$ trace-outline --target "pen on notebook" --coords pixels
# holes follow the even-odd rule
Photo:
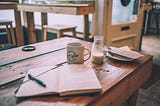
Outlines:
[[[44,87],[46,87],[46,84],[42,81],[39,79],[38,79],[30,74],[28,74],[28,78],[31,80],[35,81],[36,82],[40,85]]]

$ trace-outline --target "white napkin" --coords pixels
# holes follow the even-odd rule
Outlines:
[[[130,48],[126,49],[126,47],[119,48],[115,47],[110,47],[110,49],[108,51],[109,53],[118,55],[129,58],[133,59],[137,59],[143,56],[143,55],[135,51],[132,51],[128,49]]]

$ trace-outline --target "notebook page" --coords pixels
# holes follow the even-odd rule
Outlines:
[[[44,66],[46,67],[34,68],[35,69],[30,69],[26,75],[24,80],[17,93],[16,92],[16,97],[23,97],[32,96],[45,95],[57,93],[59,88],[59,68],[54,69],[43,74],[35,78],[41,79],[39,80],[43,81],[46,85],[46,87],[43,87],[39,85],[34,81],[28,79],[28,74],[30,74],[34,76],[36,76],[44,72],[53,68],[55,66]]]
[[[86,92],[84,93],[90,92],[99,91],[101,90],[101,86],[94,71],[91,67],[92,66],[90,66],[86,64],[75,64],[69,65],[67,64],[63,66],[60,71],[60,92],[68,92],[67,94],[71,94],[69,92],[72,92],[73,95],[75,90],[76,94]],[[77,91],[79,92],[76,92]]]

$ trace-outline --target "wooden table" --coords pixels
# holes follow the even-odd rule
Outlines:
[[[152,62],[152,56],[145,55],[141,58],[133,62],[123,62],[109,59],[102,65],[96,65],[91,62],[91,59],[87,61],[88,65],[92,65],[102,86],[103,91],[99,94],[74,95],[70,96],[61,97],[57,95],[44,96],[38,97],[34,97],[23,99],[18,99],[14,97],[14,93],[21,84],[22,80],[26,73],[29,69],[44,66],[53,65],[66,64],[66,44],[70,42],[81,41],[74,38],[62,38],[43,42],[34,44],[33,45],[37,47],[35,51],[26,52],[22,51],[22,47],[20,47],[8,50],[2,51],[0,53],[0,106],[16,105],[21,106],[21,105],[25,106],[32,105],[37,106],[41,105],[54,106],[52,105],[60,106],[58,105],[65,106],[89,106],[93,105],[98,106],[120,106],[129,98],[131,106],[135,106],[136,97],[138,93],[138,90],[150,76],[151,72]],[[91,49],[91,42],[82,41],[86,48]],[[102,68],[106,71],[95,71],[100,68]]]
[[[24,45],[24,41],[23,30],[22,26],[21,21],[20,11],[17,11],[17,3],[5,2],[0,2],[0,10],[5,10],[10,9],[14,10],[14,14],[16,27],[16,33],[17,41],[17,45],[20,46]]]
[[[55,4],[51,5],[42,5],[26,4],[19,4],[18,6],[18,10],[21,10],[26,12],[27,18],[27,24],[29,32],[28,34],[29,36],[29,43],[36,43],[36,38],[34,22],[34,12],[41,12],[41,21],[42,25],[46,25],[47,23],[47,13],[54,13],[61,14],[78,15],[83,15],[84,17],[84,40],[88,41],[89,39],[89,19],[88,15],[92,13],[93,15],[94,11],[94,5],[89,5],[85,4],[87,5],[82,4],[82,5],[65,4],[61,5],[63,4],[53,5]]]

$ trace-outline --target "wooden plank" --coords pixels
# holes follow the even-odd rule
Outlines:
[[[47,33],[46,30],[43,29],[44,24],[45,25],[48,25],[48,17],[47,13],[41,13],[41,23],[42,21],[41,26],[41,30],[42,28],[41,33],[41,37],[42,39],[40,40],[45,41],[44,38],[44,36],[47,36],[45,34]]]
[[[8,3],[6,2],[0,2],[0,8],[1,10],[6,9],[16,9],[17,7],[17,3],[13,3],[9,2]]]
[[[44,25],[48,25],[47,18],[48,20],[48,16],[47,13],[41,13],[41,17],[42,27]]]
[[[76,7],[66,7],[68,8],[64,7],[60,7],[50,6],[46,6],[42,5],[44,6],[36,5],[37,6],[33,5],[24,5],[20,4],[19,6],[18,4],[18,10],[26,11],[27,12],[34,12],[32,11],[37,12],[52,13],[67,14],[69,14],[76,15],[77,13]]]
[[[60,105],[78,106],[76,105],[84,106],[88,106],[92,105],[97,106],[104,106],[102,105],[111,106],[119,106],[132,95],[136,92],[145,81],[149,78],[151,71],[152,61],[152,57],[150,56],[144,55],[144,56],[136,61],[130,62],[121,62],[110,59],[106,60],[108,61],[101,65],[98,65],[92,64],[91,59],[87,61],[86,61],[88,65],[90,65],[94,68],[98,78],[102,86],[102,90],[103,90],[100,94],[82,95],[75,95],[63,97],[60,97],[56,95],[45,96],[29,98],[22,101],[18,102],[13,93],[18,87],[21,83],[19,82],[14,82],[10,84],[5,85],[7,86],[0,87],[0,105],[21,105],[25,106],[32,105],[36,105],[47,104],[47,106]],[[1,84],[7,83],[14,80],[24,77],[25,73],[26,72],[30,69],[38,67],[56,65],[60,63],[64,63],[66,60],[66,49],[64,49],[59,51],[53,52],[32,58],[30,58],[7,65],[3,66],[0,67],[0,78]],[[50,48],[51,49],[55,45],[54,49],[57,47],[62,47],[67,45],[62,44],[69,40],[69,38],[61,38],[51,41],[42,42],[38,44],[41,48],[42,50]],[[4,57],[9,57],[8,55],[14,54],[14,55],[20,52],[21,53],[21,51],[20,50],[16,50],[17,48],[13,49],[10,49]],[[85,47],[89,49],[91,49],[91,43],[89,42],[84,42]],[[71,42],[76,40],[74,38],[70,38],[70,42]],[[5,102],[6,100],[11,102]],[[37,53],[41,51],[36,51]],[[20,54],[23,56],[24,54]],[[12,58],[13,59],[16,57]]]
[[[6,84],[10,83],[19,79],[23,78],[26,74],[25,72],[21,73],[17,73],[17,74],[9,72],[9,74],[6,74],[8,75],[4,78],[0,78],[0,86],[2,86]],[[3,72],[2,73],[3,75]]]
[[[90,6],[91,4],[79,4],[75,3],[77,4],[69,3],[68,4],[66,3],[62,4],[64,3],[60,3],[58,4],[53,4],[54,6],[64,6],[73,7],[86,6]],[[48,5],[49,5],[49,4],[48,3]],[[93,5],[94,4],[92,4],[92,5]],[[51,4],[51,5],[52,5],[52,4]]]
[[[55,51],[59,49],[65,48],[67,44],[67,43],[75,41],[81,41],[77,39],[65,38],[61,38],[57,40],[52,40],[44,42],[37,43],[35,44],[31,44],[36,47],[36,50],[27,52],[23,51],[22,52],[22,47],[19,47],[14,49],[2,51],[0,53],[0,66],[1,66],[15,62],[23,60],[29,58],[42,55],[48,53]],[[59,42],[63,42],[64,43],[59,43]]]
[[[30,12],[34,12],[32,11],[37,12],[51,13],[64,14],[79,15],[81,15],[87,14],[94,13],[94,7],[95,9],[94,5],[90,6],[63,6],[47,5],[30,5],[20,4],[17,6],[18,10],[20,10]]]
[[[27,59],[31,61],[30,62],[23,60],[25,61],[18,62],[2,67],[1,66],[0,74],[1,72],[0,77],[0,86],[4,85],[19,79],[24,77],[26,73],[30,68],[34,68],[39,67],[50,65],[55,65],[63,63],[67,62],[66,61],[66,55],[63,55],[65,53],[66,49],[63,49],[63,50],[55,52],[48,54],[38,57]],[[58,57],[60,58],[52,58],[54,57]],[[9,69],[5,67],[10,67]],[[60,55],[62,55],[61,58]],[[49,60],[49,61],[46,60],[50,59]]]
[[[21,102],[20,104],[14,101],[13,99],[15,98],[12,93],[12,100],[10,103],[14,104],[15,103],[19,104],[19,105],[29,105],[27,104],[33,105],[37,105],[42,104],[42,101],[49,106],[54,105],[52,104],[59,105],[57,104],[65,105],[69,105],[76,106],[77,104],[82,106],[86,105],[103,106],[104,104],[108,106],[110,105],[114,106],[118,106],[124,102],[129,96],[133,91],[131,93],[129,89],[135,86],[138,87],[141,85],[141,82],[144,82],[146,77],[139,83],[135,85],[129,83],[130,81],[132,82],[133,77],[134,79],[138,77],[137,81],[135,82],[139,81],[138,79],[144,74],[148,76],[150,70],[150,69],[145,66],[151,65],[151,58],[147,56],[146,56],[142,58],[142,59],[132,63],[121,63],[110,60],[105,64],[103,66],[104,69],[109,71],[96,71],[96,73],[102,85],[103,91],[101,94],[94,95],[76,95],[64,97],[54,96],[48,96],[35,98],[31,98]],[[23,61],[22,63],[15,63],[9,68],[2,67],[4,68],[0,71],[3,72],[9,70],[15,69],[15,73],[17,71],[26,71],[31,68],[39,67],[47,65],[54,65],[58,61],[59,62],[65,59],[63,54],[65,53],[65,49],[61,51],[53,52],[54,53],[44,55],[41,57],[31,58],[33,59]],[[8,88],[2,89],[0,90],[0,94],[4,93],[3,92],[8,90],[4,96],[3,94],[3,101],[7,96],[7,95],[16,90],[16,86],[18,86],[13,84],[11,85],[12,89]],[[137,75],[137,71],[138,73],[140,72],[142,73]],[[32,102],[33,100],[38,101],[36,102]],[[143,68],[145,69],[141,72],[141,68],[142,70]],[[146,69],[148,70],[147,72],[148,74],[146,74]],[[50,59],[49,60],[51,61],[44,61],[46,60]],[[92,64],[89,62],[88,60],[88,64]],[[1,103],[3,103],[1,98]],[[2,96],[1,94],[0,99]],[[0,76],[2,75],[1,73]]]
[[[24,77],[26,73],[30,68],[34,68],[39,67],[50,65],[58,65],[66,63],[67,58],[66,57],[66,49],[62,49],[62,50],[43,55],[32,58],[30,58],[26,60],[21,61],[7,65],[1,67],[0,72],[1,73],[0,76],[0,86],[1,86],[14,81]],[[91,47],[91,43],[85,43],[86,42],[82,43],[87,46],[89,44],[90,44]],[[57,46],[60,47],[64,45],[55,45],[53,46]],[[42,45],[44,44],[42,43],[41,43]],[[52,46],[54,45],[49,45]],[[60,42],[62,42],[61,40]],[[91,48],[90,46],[89,48]]]
[[[89,20],[88,15],[84,15],[84,40],[89,41]]]
[[[78,8],[77,13],[79,15],[84,15],[93,14],[95,11],[95,6],[93,5],[91,6],[82,6]]]
[[[32,44],[37,42],[35,29],[34,24],[34,13],[32,12],[26,12],[27,18],[28,34],[29,42],[29,44]]]
[[[137,36],[134,34],[132,35],[127,36],[119,37],[112,39],[112,42],[117,42],[124,39],[129,39]]]
[[[128,69],[126,71],[127,73],[123,72],[121,74],[121,71],[125,71],[117,68],[117,71],[116,69],[112,69],[115,70],[114,75],[112,77],[108,76],[107,76],[105,81],[107,81],[112,83],[110,84],[106,84],[106,87],[103,88],[111,88],[106,93],[104,98],[100,98],[99,100],[95,101],[91,104],[88,105],[101,106],[105,106],[103,105],[110,106],[119,106],[124,105],[121,103],[124,103],[130,96],[134,96],[130,98],[130,105],[128,106],[135,104],[136,100],[135,101],[136,96],[136,92],[150,76],[152,63],[152,58],[150,58],[144,63],[140,63],[142,64],[133,71],[131,71],[133,67],[136,67],[135,64],[127,64],[132,66],[129,67],[131,68],[123,66]],[[117,77],[117,79],[112,79],[114,80],[113,82],[111,79],[116,76],[115,75],[115,74],[119,74],[123,76],[126,74],[128,74],[127,76],[123,78],[122,77]],[[115,82],[114,81],[118,81],[119,81],[119,83]],[[119,71],[119,73],[115,73],[115,72]],[[121,67],[120,63],[119,65],[119,66]],[[122,78],[121,80],[118,78]],[[128,72],[130,73],[129,75],[128,73]],[[109,74],[111,73],[106,73]],[[105,83],[107,82],[103,82]],[[102,85],[104,85],[103,83]],[[135,96],[134,94],[135,92]],[[114,85],[111,85],[112,84]],[[113,87],[110,87],[111,86]]]
[[[21,20],[21,16],[20,11],[14,10],[15,21],[16,27],[16,32],[17,42],[17,46],[23,46],[24,44],[24,40],[23,29]]]

